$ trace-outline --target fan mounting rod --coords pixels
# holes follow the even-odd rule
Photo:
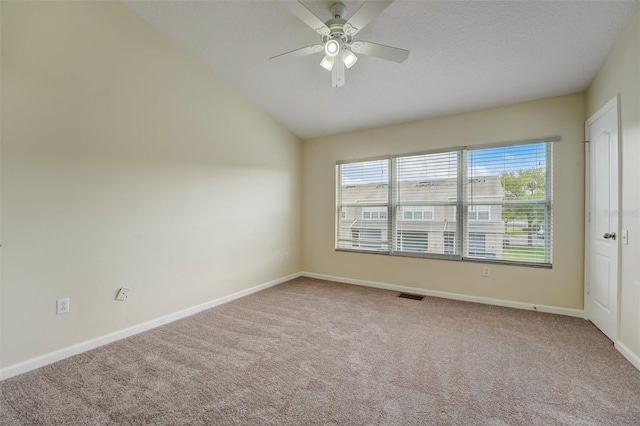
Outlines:
[[[346,6],[342,3],[337,2],[333,4],[330,9],[331,16],[335,19],[339,18],[342,19],[346,14]]]

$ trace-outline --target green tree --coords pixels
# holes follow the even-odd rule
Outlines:
[[[504,197],[505,201],[512,200],[525,200],[544,199],[546,191],[546,174],[544,168],[528,168],[516,171],[508,172],[503,172],[500,177],[505,196]],[[543,205],[535,204],[508,204],[503,206],[502,213],[502,218],[505,223],[517,220],[527,222],[528,243],[529,247],[533,245],[532,236],[535,231],[534,224],[539,224],[544,220],[545,208]]]

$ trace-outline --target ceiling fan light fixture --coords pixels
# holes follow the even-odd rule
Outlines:
[[[333,57],[337,56],[340,52],[342,47],[340,42],[338,40],[334,39],[329,39],[325,44],[325,49],[324,49],[327,56],[332,57]]]
[[[347,49],[346,49],[341,53],[341,58],[343,62],[347,69],[349,69],[357,62],[358,58],[354,53]]]
[[[331,71],[334,65],[335,59],[334,57],[326,56],[325,55],[320,64],[321,68],[322,67],[328,71]]]

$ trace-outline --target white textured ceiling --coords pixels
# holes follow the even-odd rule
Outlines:
[[[207,65],[303,139],[395,123],[577,92],[587,88],[614,42],[640,4],[636,1],[501,1],[497,2],[457,1],[396,1],[375,18],[356,38],[411,50],[408,60],[399,64],[361,55],[357,64],[346,72],[346,86],[337,89],[331,88],[331,74],[319,66],[321,54],[279,63],[269,62],[268,57],[319,42],[319,36],[288,11],[282,1],[244,1],[124,1],[129,7]],[[324,21],[330,18],[328,8],[336,0],[302,2]],[[362,5],[361,1],[343,1],[347,8],[347,19]]]

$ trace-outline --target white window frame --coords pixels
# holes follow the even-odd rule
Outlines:
[[[340,176],[340,166],[344,164],[378,160],[387,160],[389,173],[387,185],[389,193],[388,203],[375,203],[369,202],[366,206],[370,208],[387,208],[387,238],[382,237],[381,246],[387,245],[389,249],[376,251],[345,248],[338,248],[338,229],[336,225],[336,251],[354,251],[413,257],[438,258],[453,260],[514,264],[525,266],[551,268],[552,264],[551,253],[552,237],[552,192],[553,182],[552,143],[561,141],[560,136],[508,143],[477,145],[470,148],[466,147],[461,147],[435,151],[431,151],[357,160],[340,161],[336,163],[336,193],[338,220],[342,214],[343,208],[350,206],[339,205],[341,199]],[[395,164],[397,158],[411,156],[439,153],[444,152],[459,152],[457,187],[458,187],[458,196],[457,200],[440,203],[445,206],[453,206],[456,220],[456,226],[447,232],[455,232],[454,241],[455,254],[413,253],[394,249],[394,242],[399,231],[396,226],[398,220],[405,221],[435,220],[435,211],[434,206],[418,206],[431,208],[431,219],[404,219],[405,208],[414,206],[399,206],[395,198]],[[545,200],[521,200],[483,201],[479,203],[468,203],[465,197],[467,181],[467,162],[466,155],[468,150],[505,147],[538,143],[546,143],[546,183]],[[546,259],[544,263],[499,259],[495,260],[469,255],[465,241],[466,230],[470,222],[478,222],[491,221],[492,214],[491,210],[494,205],[510,205],[513,204],[536,204],[545,206],[545,217],[543,225],[545,230],[545,249]],[[478,212],[488,212],[488,218],[478,218]],[[469,218],[469,211],[475,211],[476,218]],[[364,209],[361,217],[365,220],[377,220],[364,218]]]

